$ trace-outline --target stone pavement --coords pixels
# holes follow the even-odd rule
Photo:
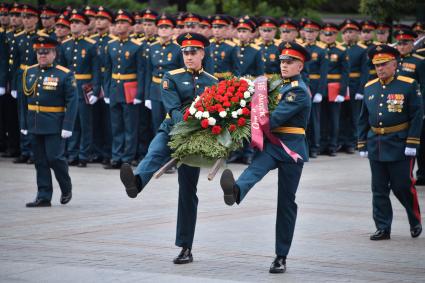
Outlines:
[[[177,175],[165,175],[149,184],[137,199],[128,199],[119,180],[119,172],[103,170],[99,165],[90,165],[87,169],[70,168],[74,189],[74,198],[66,207],[59,204],[60,193],[56,181],[52,208],[25,209],[25,203],[33,199],[36,191],[34,166],[30,165],[15,165],[8,159],[0,159],[0,282],[425,282],[425,235],[412,240],[405,211],[392,195],[394,218],[391,241],[371,242],[368,235],[375,231],[371,215],[370,173],[367,161],[356,156],[341,154],[337,158],[321,157],[306,164],[297,197],[299,209],[293,245],[288,260],[287,274],[273,275],[267,272],[274,255],[274,231],[277,187],[277,172],[273,171],[252,190],[241,206],[228,207],[224,205],[218,177],[211,182],[207,180],[207,170],[202,170],[198,195],[200,199],[197,228],[193,250],[194,263],[177,267],[171,261],[180,251],[174,245],[177,199]],[[419,203],[425,208],[425,187],[418,187]],[[239,165],[230,165],[238,177],[244,167]]]

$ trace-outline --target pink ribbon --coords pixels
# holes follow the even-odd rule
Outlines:
[[[264,134],[271,143],[281,146],[290,157],[297,163],[297,160],[302,158],[299,154],[291,150],[278,138],[271,133],[270,128],[270,124],[268,106],[267,78],[263,76],[257,78],[254,83],[255,83],[255,92],[251,100],[251,145],[253,148],[257,148],[261,151],[263,151],[264,145]]]

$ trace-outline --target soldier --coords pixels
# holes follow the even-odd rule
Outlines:
[[[386,45],[374,46],[368,53],[377,71],[378,78],[368,82],[365,86],[364,102],[359,122],[359,138],[358,145],[361,156],[369,158],[372,176],[373,216],[377,230],[369,239],[374,240],[381,240],[390,239],[392,218],[392,209],[389,195],[391,190],[406,210],[410,226],[411,237],[418,237],[421,233],[422,229],[420,212],[413,174],[414,161],[417,150],[424,112],[422,97],[417,91],[417,84],[414,79],[396,74],[398,53],[396,49]]]
[[[9,57],[7,45],[6,35],[9,25],[9,18],[8,11],[9,13],[9,8],[8,4],[4,3],[0,3],[0,151],[7,151],[7,133],[6,126],[5,122],[7,119],[4,114],[6,104],[6,100],[5,96],[7,87],[9,71],[8,57]]]
[[[325,44],[317,40],[321,27],[319,23],[310,19],[305,19],[303,22],[302,29],[304,36],[305,42],[304,46],[311,55],[311,60],[305,64],[309,71],[308,75],[309,79],[309,86],[313,99],[313,101],[308,130],[308,134],[310,149],[309,153],[311,158],[316,158],[320,150],[320,138],[321,104],[322,100],[327,92],[327,77],[328,65],[329,63]]]
[[[278,22],[274,18],[270,17],[262,17],[259,21],[259,28],[258,28],[260,36],[257,43],[260,47],[262,52],[264,63],[264,71],[266,76],[270,78],[274,74],[280,74],[280,63],[278,59],[279,55],[278,47],[280,43],[280,40],[275,39],[277,31]]]
[[[413,43],[416,35],[413,31],[407,30],[399,30],[395,32],[396,46],[401,55],[398,63],[397,74],[415,79],[419,86],[418,90],[423,96],[425,93],[425,58],[413,52]],[[425,124],[421,136],[421,147],[419,147],[418,158],[418,169],[416,173],[417,177],[416,185],[425,185]]]
[[[162,122],[165,118],[166,114],[162,100],[160,85],[163,77],[166,72],[183,67],[184,65],[183,59],[180,48],[172,39],[173,33],[173,29],[175,25],[175,19],[165,14],[163,14],[157,17],[156,24],[158,32],[158,37],[156,41],[150,45],[149,51],[147,57],[147,65],[145,89],[145,104],[152,112],[152,129],[155,134],[157,132]],[[144,156],[146,153],[149,142],[145,142]],[[145,130],[140,134],[146,135]]]
[[[227,38],[228,29],[232,24],[230,17],[226,15],[215,15],[212,20],[212,28],[213,38],[211,39],[211,43],[209,47],[210,55],[214,62],[214,76],[221,80],[225,79],[227,77],[235,76],[239,76],[240,74],[239,66],[237,57],[236,48],[235,49],[236,44]]]
[[[290,18],[285,18],[281,20],[280,25],[280,36],[282,41],[287,42],[294,42],[296,39],[298,35],[298,31],[299,27],[298,22]]]
[[[352,19],[347,19],[341,24],[340,29],[342,32],[343,42],[342,46],[346,47],[347,54],[349,58],[350,67],[349,80],[349,100],[342,103],[340,119],[339,146],[349,154],[354,154],[357,141],[357,126],[363,98],[363,86],[367,83],[369,67],[368,68],[367,46],[361,43],[357,42],[360,29],[360,25]]]
[[[144,91],[146,59],[143,53],[142,45],[138,40],[130,38],[130,27],[134,24],[134,20],[131,14],[124,10],[120,9],[115,18],[115,26],[117,38],[109,42],[107,46],[104,77],[105,79],[105,96],[110,103],[112,130],[112,156],[111,163],[103,168],[108,169],[120,169],[122,162],[130,163],[136,158],[139,121],[139,106],[142,102],[144,95]]]
[[[167,72],[162,79],[161,88],[164,105],[170,118],[165,119],[150,146],[147,154],[133,173],[130,164],[124,164],[121,168],[120,177],[126,189],[127,196],[134,199],[148,183],[154,173],[170,159],[171,152],[168,146],[170,131],[175,124],[183,120],[183,111],[193,100],[196,96],[201,94],[206,87],[218,83],[217,79],[202,69],[202,58],[205,53],[204,49],[209,43],[208,39],[197,33],[187,33],[179,36],[176,41],[181,47],[185,64],[185,67]],[[182,248],[180,253],[174,260],[174,264],[185,264],[193,261],[193,257],[191,252],[196,223],[198,199],[196,194],[200,168],[193,167],[183,164],[178,169],[179,194],[176,239],[175,245]],[[190,85],[185,84],[188,81]]]
[[[42,8],[40,17],[42,24],[42,28],[43,26],[42,32],[46,33],[47,34],[54,39],[58,38],[57,37],[55,33],[55,22],[59,15],[59,11],[52,7],[46,5]]]
[[[390,43],[391,37],[390,35],[391,25],[388,25],[390,24],[379,22],[381,23],[377,23],[376,29],[375,31],[377,40],[376,45],[382,44],[386,44]]]
[[[143,23],[142,14],[139,12],[137,11],[133,13],[133,18],[134,16],[135,23],[133,26],[133,32],[130,36],[133,38],[140,39],[144,38],[145,35],[143,29]]]
[[[60,15],[57,20],[55,26],[55,30],[56,40],[60,43],[64,42],[64,41],[70,37],[71,29],[70,31],[71,24],[68,18],[69,17],[63,16],[65,15]]]
[[[327,151],[330,157],[336,156],[337,144],[338,138],[341,103],[344,102],[347,91],[350,70],[349,59],[345,47],[341,46],[336,43],[336,38],[339,30],[337,25],[333,23],[325,23],[322,29],[323,39],[326,45],[326,49],[329,61],[327,76],[328,84],[326,101],[323,101],[321,111],[322,115],[321,124],[321,143],[324,151]]]
[[[269,270],[270,273],[284,273],[286,269],[286,260],[292,241],[295,226],[297,211],[297,205],[294,201],[304,162],[308,162],[308,149],[305,134],[311,108],[311,99],[307,87],[302,80],[300,74],[304,64],[311,58],[308,51],[297,43],[287,43],[283,42],[280,46],[281,73],[284,83],[280,91],[282,97],[277,107],[270,115],[270,129],[281,143],[285,143],[288,149],[284,149],[282,145],[276,145],[269,140],[265,141],[264,150],[256,153],[252,162],[235,182],[232,172],[228,169],[224,170],[221,177],[220,184],[223,190],[225,203],[230,206],[235,203],[240,204],[252,187],[264,177],[269,171],[278,168],[278,196],[276,230],[276,243],[275,247],[276,257]]]
[[[200,25],[200,33],[204,35],[206,38],[210,39],[212,36],[212,26],[210,17],[201,16],[201,21],[199,25]]]
[[[97,13],[97,9],[94,7],[87,5],[84,10],[84,15],[86,15],[87,16],[89,20],[89,24],[87,26],[87,32],[84,34],[89,37],[95,34],[96,32],[96,23],[97,19],[96,17]]]
[[[35,38],[33,47],[37,54],[38,64],[28,67],[23,73],[23,86],[24,94],[21,109],[22,114],[21,127],[23,133],[29,134],[34,152],[34,160],[37,173],[37,182],[38,192],[35,200],[26,204],[27,207],[46,207],[51,206],[51,200],[53,191],[52,178],[50,169],[53,169],[62,193],[60,200],[61,204],[67,204],[72,199],[72,186],[64,153],[65,147],[65,139],[71,137],[77,112],[77,104],[78,100],[74,75],[70,70],[55,63],[57,41],[47,36]]]
[[[378,44],[378,43],[373,41],[374,35],[374,30],[377,28],[376,23],[370,20],[366,20],[361,22],[360,21],[361,31],[360,36],[360,40],[359,42],[364,45],[369,49],[374,46]],[[371,80],[376,78],[376,71],[373,65],[370,60],[367,60],[369,67],[369,75],[368,80]]]
[[[60,64],[70,69],[74,74],[77,82],[78,102],[78,113],[73,136],[69,139],[68,148],[68,163],[72,166],[76,165],[81,168],[86,167],[91,154],[91,150],[93,138],[93,122],[92,113],[93,109],[92,105],[97,102],[100,90],[100,72],[99,59],[97,55],[96,41],[85,36],[89,22],[88,17],[81,12],[73,10],[70,17],[72,37],[64,41],[61,46],[60,55]]]
[[[417,53],[422,56],[425,56],[425,22],[416,21],[412,26],[412,31],[416,33],[418,35],[417,36],[416,40],[420,41],[421,39],[421,43],[417,42],[417,48],[415,45],[416,53]]]
[[[141,11],[141,13],[142,23],[144,35],[144,40],[148,43],[152,43],[156,41],[157,29],[155,23],[158,16],[157,12],[150,9],[145,9]],[[147,53],[150,50],[146,50],[146,55]],[[145,48],[147,47],[148,48],[146,45]]]

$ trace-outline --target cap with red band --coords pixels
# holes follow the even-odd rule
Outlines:
[[[360,30],[360,25],[355,21],[351,19],[347,19],[343,21],[343,22],[340,26],[340,30],[344,31],[347,30]]]
[[[156,11],[149,9],[145,9],[141,11],[141,18],[146,21],[156,21],[157,17],[158,17],[158,13]]]
[[[165,14],[161,14],[161,15],[157,17],[156,24],[158,26],[169,26],[174,27],[176,23],[175,19],[169,15]]]
[[[236,29],[247,29],[251,31],[255,31],[255,24],[248,15],[245,16],[239,19],[237,25],[236,24]]]
[[[292,42],[282,42],[279,46],[280,54],[279,59],[282,60],[289,60],[294,59],[299,60],[303,62],[306,62],[310,60],[310,54],[304,47],[299,44]]]
[[[126,21],[130,23],[132,25],[134,22],[134,20],[131,14],[128,12],[124,10],[120,9],[117,13],[116,18],[115,16],[115,21]]]
[[[55,17],[59,15],[59,11],[55,9],[52,7],[48,6],[44,6],[42,9],[41,14],[42,15],[46,16]]]
[[[208,39],[204,36],[200,34],[196,33],[184,33],[177,37],[176,41],[181,47],[182,51],[187,51],[199,49],[203,49],[208,46],[209,46],[210,43]]]
[[[65,26],[69,28],[70,28],[70,22],[66,16],[62,15],[61,14],[56,22],[56,25],[60,25]]]
[[[96,18],[105,18],[109,20],[111,22],[113,22],[113,12],[108,9],[103,7],[104,6],[100,6],[98,9],[96,16]]]
[[[394,33],[396,41],[414,41],[417,36],[418,35],[414,32],[410,30],[404,29],[400,30],[399,30]]]
[[[320,30],[321,26],[321,24],[317,22],[310,19],[304,19],[301,24],[304,29],[315,30]]]
[[[86,6],[84,12],[85,15],[89,17],[96,17],[97,13],[96,9],[95,8],[90,6]]]
[[[382,64],[390,61],[395,60],[399,57],[400,54],[398,50],[390,46],[386,45],[380,45],[372,47],[368,53],[368,57],[371,58],[372,62],[374,65],[378,64]]]
[[[22,6],[21,12],[22,14],[38,16],[39,14],[39,10],[36,8],[34,6],[25,4],[25,5]]]
[[[325,23],[323,27],[322,28],[323,31],[328,32],[338,32],[339,30],[337,25],[333,23]]]
[[[50,37],[45,36],[41,36],[36,38],[35,38],[33,42],[33,48],[36,49],[47,49],[56,48],[57,45],[58,47],[58,42],[54,39]]]
[[[285,18],[280,21],[280,27],[281,29],[294,30],[298,30],[299,26],[297,22],[293,19],[289,18]]]

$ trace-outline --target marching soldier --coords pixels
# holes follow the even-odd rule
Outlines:
[[[96,32],[96,23],[97,19],[96,17],[97,13],[97,9],[94,7],[87,5],[84,10],[84,15],[86,15],[89,20],[89,22],[87,26],[87,30],[85,34],[85,36],[87,36],[89,37],[95,34]]]
[[[52,7],[46,5],[42,8],[40,17],[42,24],[43,29],[41,31],[48,35],[54,39],[58,39],[55,33],[55,27],[56,19],[57,19],[59,15],[59,11]]]
[[[66,40],[70,37],[71,29],[70,31],[71,24],[68,18],[69,17],[63,16],[65,15],[60,15],[57,20],[55,26],[55,31],[56,39],[60,44]]]
[[[277,31],[278,22],[274,18],[270,17],[262,17],[259,21],[259,26],[258,30],[260,35],[259,40],[257,43],[260,47],[262,52],[264,63],[264,71],[266,76],[270,77],[274,74],[280,74],[280,63],[278,58],[279,56],[279,52],[278,48],[280,41],[275,38]]]
[[[197,33],[184,33],[177,38],[177,42],[181,47],[185,64],[185,67],[167,72],[163,77],[161,84],[161,88],[164,105],[170,118],[165,119],[150,146],[147,154],[133,173],[130,164],[125,164],[121,167],[120,178],[126,189],[127,196],[134,199],[148,183],[154,173],[170,159],[171,152],[168,146],[170,131],[175,124],[183,120],[184,109],[192,102],[194,98],[202,93],[205,88],[219,82],[216,78],[202,69],[202,58],[205,53],[204,49],[209,43],[208,39]],[[183,164],[178,169],[179,194],[176,239],[175,245],[182,248],[180,253],[174,260],[174,264],[185,264],[193,261],[193,257],[191,252],[194,236],[196,223],[198,200],[196,193],[200,169]],[[184,84],[188,81],[190,85]]]
[[[377,230],[369,239],[374,240],[383,240],[390,239],[392,218],[392,209],[389,195],[391,190],[406,210],[410,226],[411,237],[417,237],[422,233],[421,217],[413,174],[414,160],[418,146],[424,112],[422,95],[417,90],[417,84],[414,79],[396,74],[399,52],[395,49],[386,45],[379,45],[372,48],[368,53],[377,71],[378,78],[368,82],[365,86],[364,102],[359,122],[359,138],[358,145],[361,156],[369,158],[372,176],[373,216]]]
[[[129,36],[136,39],[143,39],[145,35],[144,36],[143,25],[143,21],[141,12],[136,11],[133,13],[134,21],[135,19],[135,23],[133,26],[133,33]]]
[[[375,32],[376,34],[377,42],[374,44],[378,45],[382,44],[386,44],[390,43],[391,37],[390,31],[391,29],[391,25],[388,25],[390,24],[379,22],[381,23],[377,23]]]
[[[149,48],[148,44],[152,43],[156,41],[157,29],[155,23],[158,16],[157,12],[150,9],[145,9],[141,11],[142,26],[143,28],[144,36],[143,41],[146,42],[145,47],[146,48]],[[146,50],[146,56],[149,51],[149,49]]]
[[[105,74],[105,95],[110,103],[112,130],[112,156],[111,163],[104,168],[107,169],[120,169],[122,162],[130,163],[136,158],[139,121],[139,106],[142,102],[144,95],[144,91],[146,60],[143,52],[142,45],[138,40],[130,38],[130,29],[134,22],[132,15],[128,12],[120,9],[115,18],[115,26],[117,38],[108,43],[106,53]]]
[[[57,41],[47,36],[35,38],[33,48],[36,52],[38,64],[26,68],[23,75],[23,88],[24,94],[22,98],[21,109],[22,114],[21,125],[22,131],[29,134],[34,152],[34,160],[37,173],[37,182],[38,192],[35,200],[26,204],[27,207],[44,207],[51,206],[51,200],[53,191],[52,178],[50,169],[53,169],[62,193],[60,200],[61,204],[67,204],[72,199],[72,186],[65,155],[65,138],[71,137],[77,112],[77,103],[78,99],[74,74],[68,69],[55,63]]]
[[[322,29],[323,40],[326,45],[326,49],[329,60],[327,76],[328,83],[327,92],[327,96],[324,102],[323,100],[321,112],[322,114],[321,125],[322,132],[321,137],[322,141],[321,142],[323,149],[328,152],[329,156],[336,156],[339,127],[339,122],[341,103],[345,101],[349,79],[350,66],[349,63],[349,58],[345,47],[341,46],[336,43],[336,38],[339,30],[337,25],[333,23],[325,23]]]
[[[280,23],[280,36],[282,41],[285,42],[295,42],[296,38],[297,38],[298,34],[299,25],[298,22],[290,18],[283,18]]]
[[[304,64],[311,58],[308,51],[297,43],[284,43],[280,44],[281,54],[279,58],[281,62],[281,72],[284,83],[280,91],[282,97],[277,107],[270,115],[270,128],[277,138],[290,149],[285,149],[281,144],[277,145],[267,140],[265,141],[264,150],[256,152],[253,161],[235,182],[232,172],[228,168],[222,173],[220,184],[223,190],[225,203],[230,206],[235,203],[240,204],[253,186],[263,178],[269,171],[278,168],[278,190],[276,230],[276,243],[275,247],[276,257],[269,270],[270,273],[284,273],[286,269],[286,259],[290,249],[294,232],[297,213],[297,205],[295,201],[296,193],[304,163],[308,161],[308,148],[305,133],[311,108],[311,99],[307,87],[302,80],[300,74]]]
[[[308,130],[308,134],[310,149],[309,153],[311,158],[316,158],[320,150],[320,137],[321,105],[323,98],[327,92],[327,79],[328,65],[329,63],[325,44],[317,40],[321,27],[321,25],[317,22],[306,18],[303,22],[302,29],[305,41],[304,46],[311,55],[311,60],[305,63],[307,70],[308,68],[309,86],[313,100]]]
[[[91,150],[93,139],[93,128],[92,105],[97,102],[100,90],[100,72],[99,59],[97,55],[96,41],[85,36],[89,20],[87,16],[77,10],[73,10],[70,17],[72,37],[64,41],[61,46],[60,55],[60,64],[70,69],[74,74],[77,82],[78,102],[78,113],[75,127],[74,134],[70,139],[68,145],[68,163],[72,166],[76,165],[82,168],[86,167],[91,154]]]

